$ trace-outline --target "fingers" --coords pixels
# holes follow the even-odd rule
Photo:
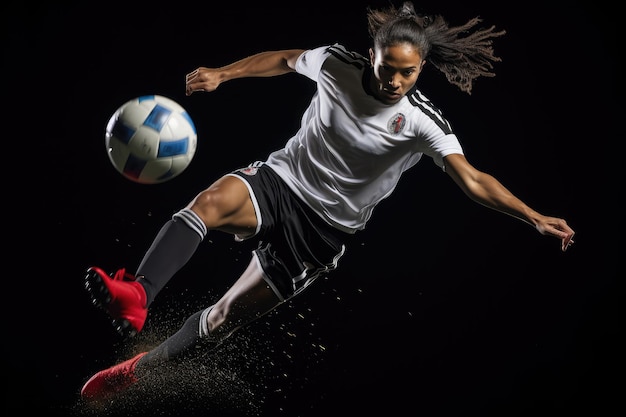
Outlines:
[[[191,72],[186,75],[186,83],[188,83],[194,80],[197,76],[199,72],[199,68]]]
[[[194,86],[197,82],[198,76],[200,69],[198,68],[193,71],[187,74],[186,77],[185,81],[186,85],[186,89],[185,92],[187,96],[189,96],[195,91]]]
[[[568,234],[568,236],[562,239],[562,251],[565,252],[568,248],[574,244],[573,235],[574,234]]]
[[[553,236],[561,238],[561,250],[564,252],[571,246],[574,244],[573,238],[575,234],[574,230],[568,225],[566,221],[562,219],[553,218],[549,225],[553,230],[552,232],[548,231],[548,233],[553,235]]]
[[[214,91],[216,89],[220,82],[217,76],[218,71],[210,68],[200,67],[186,75],[186,95],[191,95],[192,93],[201,91],[206,92]]]

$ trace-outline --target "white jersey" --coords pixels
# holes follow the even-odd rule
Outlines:
[[[348,51],[340,44],[308,50],[300,56],[296,64],[296,71],[317,83],[317,90],[303,116],[300,128],[283,149],[272,152],[265,162],[284,180],[295,193],[330,224],[348,233],[353,233],[364,228],[377,204],[392,193],[404,171],[415,165],[424,154],[432,158],[437,165],[444,170],[443,157],[452,153],[463,154],[462,147],[438,109],[415,88],[394,105],[385,104],[370,94],[369,84],[372,74],[368,60],[360,54]]]

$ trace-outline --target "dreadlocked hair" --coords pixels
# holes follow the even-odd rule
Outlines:
[[[459,26],[451,27],[441,15],[418,15],[415,11],[413,4],[407,1],[399,8],[391,6],[386,9],[378,10],[368,9],[367,16],[369,33],[376,47],[387,47],[409,42],[418,49],[420,55],[445,75],[448,81],[470,95],[474,80],[481,76],[494,77],[493,64],[502,60],[495,56],[492,45],[494,39],[505,34],[505,30],[495,32],[495,26],[479,29],[475,28],[482,20],[476,17]]]

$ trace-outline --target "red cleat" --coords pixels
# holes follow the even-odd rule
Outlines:
[[[85,287],[91,295],[93,303],[107,311],[112,318],[115,329],[124,337],[134,336],[142,330],[147,317],[146,294],[142,285],[135,281],[135,277],[124,269],[118,270],[112,278],[108,274],[98,267],[92,267],[87,270],[85,281]]]
[[[139,380],[135,374],[135,368],[139,359],[144,356],[148,352],[142,352],[134,357],[104,370],[98,372],[89,379],[84,385],[81,390],[81,398],[87,401],[101,401],[111,397],[125,390]]]

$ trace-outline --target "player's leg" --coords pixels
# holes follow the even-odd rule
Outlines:
[[[144,257],[137,271],[138,281],[146,290],[148,306],[175,273],[187,263],[209,230],[220,230],[240,234],[248,234],[255,230],[257,222],[255,211],[247,187],[238,179],[231,176],[225,176],[214,183],[207,189],[198,194],[187,207],[174,215],[172,219],[163,228]]]
[[[123,269],[111,276],[97,266],[89,268],[86,275],[86,287],[92,297],[94,303],[104,308],[113,319],[114,326],[124,336],[133,335],[142,330],[147,316],[147,309],[156,296],[178,270],[187,263],[209,230],[220,230],[241,235],[249,235],[256,230],[257,221],[254,207],[251,201],[248,189],[242,181],[232,176],[225,176],[197,195],[188,206],[176,213],[161,229],[142,260],[136,274],[132,274]]]
[[[179,330],[150,352],[143,352],[126,361],[97,373],[86,382],[81,391],[83,399],[93,401],[104,400],[138,382],[144,374],[157,366],[169,361],[183,359],[185,355],[200,345],[208,352],[230,336],[233,332],[257,319],[277,307],[282,302],[266,282],[258,262],[255,257],[244,273],[216,304],[190,316]]]

